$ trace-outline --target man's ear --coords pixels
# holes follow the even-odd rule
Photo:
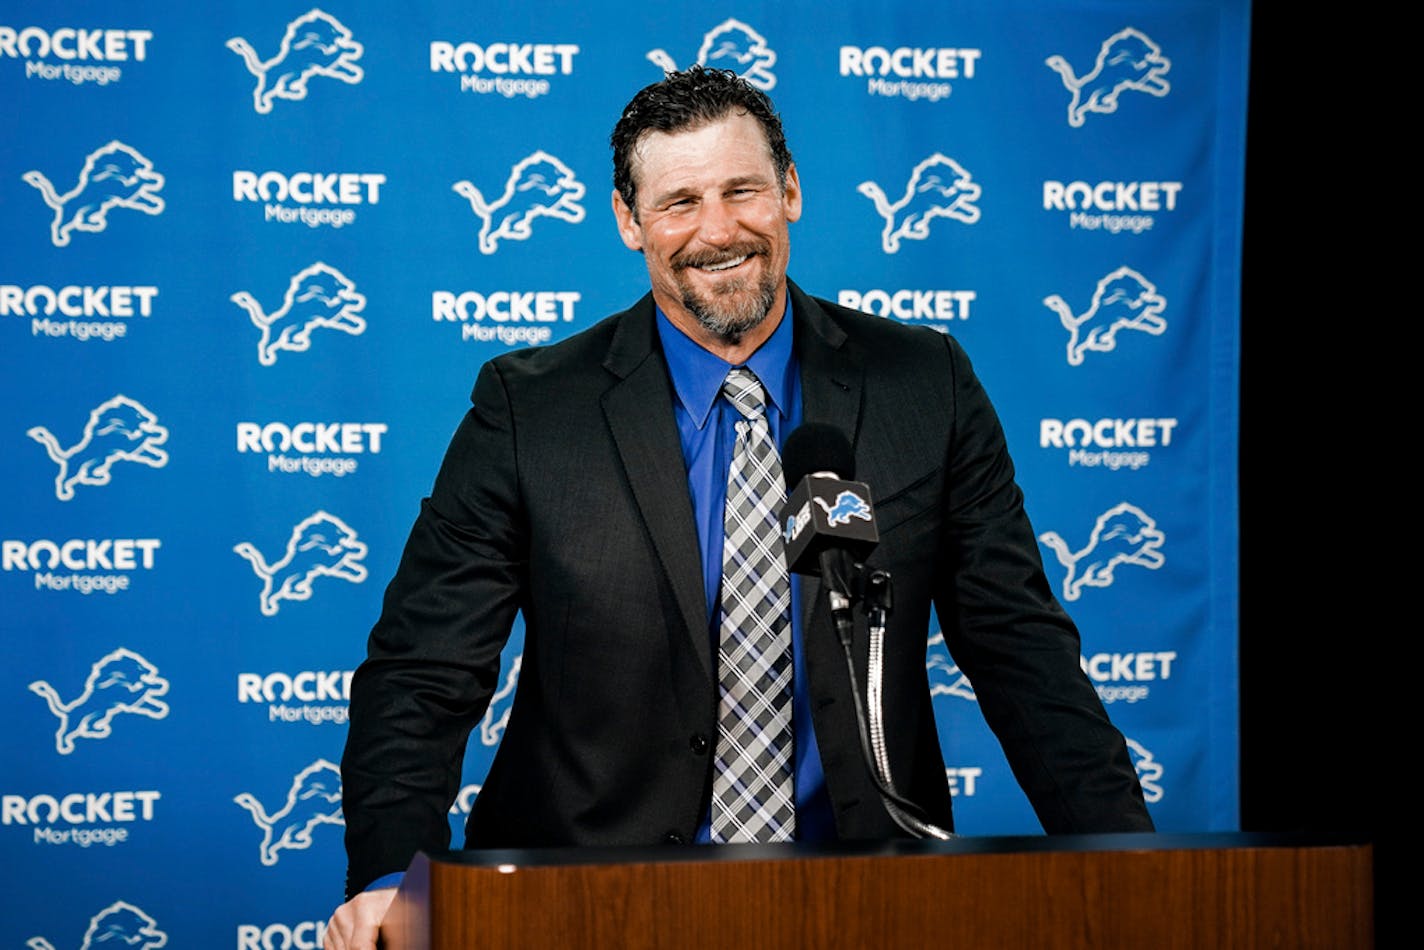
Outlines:
[[[784,211],[785,216],[789,222],[796,222],[802,215],[802,193],[796,168],[794,163],[788,167],[783,197]]]
[[[643,248],[642,232],[632,210],[627,205],[619,191],[615,188],[612,193],[612,206],[620,235],[625,245],[631,250],[641,252]]]

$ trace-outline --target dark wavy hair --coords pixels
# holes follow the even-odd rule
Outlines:
[[[768,97],[734,72],[695,65],[683,71],[668,72],[663,79],[640,90],[626,106],[610,137],[614,163],[613,184],[637,219],[637,188],[632,169],[632,153],[643,136],[651,132],[673,133],[698,129],[733,113],[751,115],[762,126],[780,187],[785,187],[786,175],[792,160],[780,119]]]

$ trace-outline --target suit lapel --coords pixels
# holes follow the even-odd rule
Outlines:
[[[803,401],[803,421],[831,424],[843,432],[854,447],[857,441],[863,381],[863,368],[860,361],[848,350],[845,332],[829,318],[819,304],[788,281],[795,322],[795,347],[800,366]]]
[[[684,631],[709,683],[714,675],[697,534],[672,407],[673,396],[665,364],[656,346],[653,304],[650,294],[623,315],[603,366],[619,379],[602,397],[602,406],[628,480],[648,532],[669,579],[684,622]]]
[[[794,345],[800,367],[804,422],[814,422],[832,425],[845,434],[853,447],[857,444],[863,381],[863,366],[846,345],[846,333],[829,318],[821,307],[792,282],[787,281],[795,327]],[[815,575],[803,575],[800,580],[802,604],[809,608],[804,624],[809,628],[811,624],[827,622],[822,616],[827,609],[820,596],[821,584]]]

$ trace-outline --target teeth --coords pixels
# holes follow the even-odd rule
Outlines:
[[[720,271],[734,267],[745,261],[748,257],[744,255],[735,259],[717,264],[704,266],[702,269],[710,271]]]

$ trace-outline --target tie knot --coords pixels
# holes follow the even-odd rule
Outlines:
[[[738,367],[731,370],[724,381],[722,388],[723,392],[742,416],[753,421],[761,417],[765,409],[765,394],[762,384],[750,370]]]

